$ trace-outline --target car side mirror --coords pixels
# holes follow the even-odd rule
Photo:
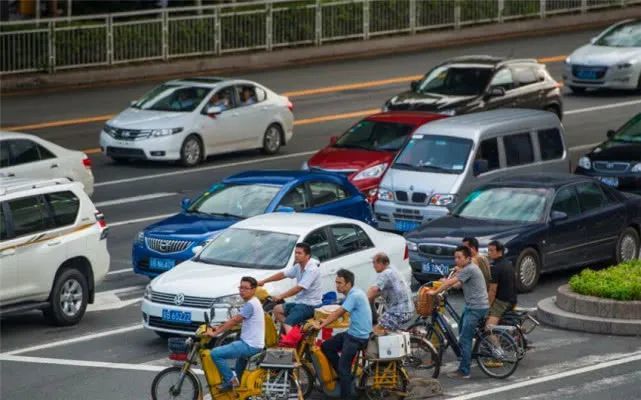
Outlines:
[[[181,208],[186,211],[189,207],[191,204],[191,199],[189,198],[183,198],[181,202]]]
[[[331,146],[336,144],[338,140],[338,136],[331,136],[329,141]]]
[[[477,176],[484,173],[489,171],[489,164],[488,160],[482,159],[478,159],[480,160],[475,160],[473,166],[473,172],[474,176]]]
[[[594,44],[597,40],[599,38],[595,37],[592,37],[590,40],[590,44]]]
[[[614,130],[608,130],[607,132],[607,136],[610,140],[612,138],[616,135],[616,131]]]
[[[552,211],[550,216],[552,222],[559,222],[567,219],[569,217],[568,216],[565,212],[557,211]]]
[[[134,106],[137,102],[137,100],[131,100],[130,102],[130,106]]]
[[[293,209],[292,207],[279,205],[276,209],[275,211],[278,212],[294,213],[295,211],[294,207]]]
[[[192,249],[192,253],[195,255],[198,255],[204,248],[204,246],[200,245],[196,246],[195,245]]]
[[[418,90],[420,81],[416,80],[410,83],[410,87],[412,91],[416,92]]]
[[[214,116],[220,114],[223,110],[223,108],[219,106],[208,106],[206,110],[206,114],[213,117]]]
[[[504,88],[500,87],[493,87],[487,92],[486,96],[487,98],[500,97],[504,96],[506,92]]]

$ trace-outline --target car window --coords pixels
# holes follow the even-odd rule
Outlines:
[[[328,237],[325,228],[319,229],[311,233],[305,238],[304,242],[308,243],[311,248],[312,256],[322,262],[331,258],[331,250]]]
[[[70,191],[63,192],[46,194],[45,197],[52,210],[55,224],[59,227],[74,224],[77,218],[80,202],[78,198]]]
[[[8,201],[9,209],[11,210],[14,232],[14,236],[20,236],[39,232],[49,228],[48,218],[45,209],[38,196],[17,199]]]
[[[507,166],[514,166],[532,163],[534,160],[534,156],[530,134],[528,133],[519,133],[521,134],[506,135],[503,139],[507,164]]]
[[[488,68],[469,67],[463,66],[460,67],[448,65],[442,65],[436,67],[429,72],[419,85],[416,92],[423,93],[434,93],[443,95],[478,96],[484,91],[491,76],[492,69]]]
[[[334,239],[337,247],[337,252],[339,256],[373,247],[373,244],[368,236],[359,226],[349,224],[351,225],[336,225],[329,228]]]
[[[267,98],[267,94],[265,90],[259,87],[255,87],[255,92],[257,101],[260,102],[265,101]]]
[[[188,86],[177,84],[164,84],[156,87],[147,93],[139,100],[132,105],[133,108],[156,111],[185,112],[190,112],[196,109],[201,103],[204,98],[211,92],[211,88],[192,86]]]
[[[209,100],[205,106],[203,110],[203,114],[205,114],[208,107],[214,106],[221,107],[223,111],[236,107],[235,91],[234,86],[229,86],[221,89],[214,93]]]
[[[3,203],[0,203],[0,240],[4,240],[8,238],[8,233],[7,222],[5,219],[5,215],[3,207]]]
[[[339,186],[328,182],[310,182],[309,187],[311,194],[311,203],[312,207],[320,206],[326,204],[327,204],[347,198],[348,196],[345,190]]]
[[[243,218],[248,218],[265,213],[268,206],[281,191],[281,186],[268,184],[235,184],[218,184],[214,186],[193,201],[187,212],[194,213],[217,216]]]
[[[9,146],[12,157],[12,165],[18,165],[38,161],[40,160],[40,157],[38,149],[37,144],[32,141],[20,139],[21,140],[13,140],[9,141]]]
[[[0,168],[2,168],[10,166],[10,156],[9,145],[9,141],[0,141]]]
[[[303,211],[309,207],[309,202],[305,190],[304,185],[299,185],[289,191],[282,199],[279,205],[292,208],[296,211]]]
[[[415,126],[400,123],[383,121],[363,120],[350,128],[346,133],[341,136],[333,146],[337,148],[347,148],[382,151],[398,151],[406,141],[407,137],[413,130]]]
[[[485,140],[481,142],[476,158],[478,160],[482,159],[488,161],[488,167],[490,171],[500,168],[498,146],[498,142],[497,138],[491,138]]]
[[[541,160],[548,160],[557,159],[562,157],[564,152],[563,145],[560,132],[558,128],[552,128],[554,129],[549,129],[537,131],[541,156]]]
[[[552,206],[552,211],[557,211],[566,213],[569,218],[579,215],[581,213],[581,209],[579,203],[575,190],[572,188],[563,188],[557,192],[557,193]]]
[[[38,152],[39,150],[40,159],[43,160],[55,158],[57,157],[50,151],[44,147],[40,145],[37,144]]]
[[[532,67],[526,66],[515,66],[513,69],[513,74],[515,79],[519,84],[519,86],[526,86],[535,83],[539,81],[535,72]]]
[[[257,88],[253,85],[237,85],[236,88],[239,95],[240,101],[239,106],[247,106],[255,104],[259,102],[258,97],[256,91]]]
[[[582,211],[587,212],[601,208],[607,205],[608,201],[600,187],[595,183],[590,182],[588,183],[582,183],[577,186],[577,190]]]
[[[490,88],[498,88],[498,87],[502,88],[506,91],[510,90],[514,88],[514,81],[512,76],[512,72],[507,68],[503,68],[496,73],[490,83]]]

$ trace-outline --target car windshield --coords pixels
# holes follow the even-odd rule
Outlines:
[[[204,263],[243,268],[258,269],[281,269],[285,267],[293,252],[294,247],[298,240],[298,235],[250,229],[231,228],[224,231],[205,247],[196,260]]]
[[[220,184],[215,186],[210,190],[204,193],[194,201],[187,211],[189,213],[198,213],[216,216],[244,218],[248,218],[265,213],[267,207],[276,195],[281,189],[280,185],[257,184],[235,185],[224,185]]]
[[[457,174],[461,174],[464,170],[472,145],[472,141],[468,139],[445,136],[429,135],[420,135],[414,134],[403,149],[393,164],[393,168]]]
[[[211,90],[209,88],[189,86],[173,84],[163,84],[153,89],[132,105],[133,108],[156,111],[191,112],[198,106]]]
[[[634,142],[641,142],[641,113],[639,113],[629,121],[617,132],[613,138],[615,141]]]
[[[492,69],[488,67],[468,67],[440,66],[432,70],[420,83],[417,91],[420,93],[430,93],[443,95],[460,96],[477,96],[483,93],[488,85],[492,76]]]
[[[641,22],[632,22],[627,24],[623,24],[611,30],[597,40],[594,44],[598,46],[621,47],[641,47]]]
[[[542,188],[523,188],[497,187],[478,190],[470,194],[464,201],[452,214],[456,216],[482,220],[489,220],[526,223],[533,222],[539,222],[543,220],[545,214],[546,202],[549,195],[549,190]]]
[[[399,123],[363,120],[351,128],[337,140],[333,147],[342,148],[354,148],[378,151],[397,151],[401,148],[407,137],[413,129],[413,126]]]

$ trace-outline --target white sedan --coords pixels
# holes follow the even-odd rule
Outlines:
[[[242,276],[252,276],[259,280],[294,263],[294,245],[303,241],[309,243],[312,249],[312,256],[321,261],[321,276],[323,293],[335,291],[335,273],[342,268],[350,270],[356,275],[355,285],[365,290],[375,282],[376,274],[372,265],[372,258],[378,252],[386,252],[406,282],[410,282],[411,274],[406,243],[403,237],[390,233],[378,231],[366,224],[355,220],[325,215],[298,213],[270,213],[240,221],[220,234],[192,259],[184,262],[155,278],[146,288],[142,305],[143,325],[161,336],[191,334],[204,320],[204,315],[212,310],[211,314],[213,322],[222,322],[228,318],[230,306],[234,307],[242,303],[237,288]],[[281,293],[294,285],[295,281],[290,279],[265,285],[269,293]]]
[[[142,159],[164,161],[179,161],[186,166],[195,166],[210,155],[252,149],[261,149],[267,154],[274,154],[293,137],[293,106],[287,97],[278,94],[255,82],[211,77],[198,77],[186,79],[170,81],[154,88],[140,99],[131,103],[131,106],[106,123],[100,135],[100,145],[103,153],[116,161],[125,161],[131,159]]]
[[[94,178],[91,168],[91,161],[86,154],[80,151],[70,150],[30,134],[0,131],[0,178],[23,178],[42,179],[65,178],[82,183],[85,191],[90,197],[93,193],[94,187]]]

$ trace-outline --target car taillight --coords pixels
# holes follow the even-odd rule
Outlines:
[[[98,211],[95,211],[95,215],[97,222],[101,228],[106,228],[107,226],[106,219],[105,221],[104,214]]]
[[[290,111],[293,112],[294,106],[292,102],[288,99],[287,100],[287,106]]]
[[[85,155],[82,161],[83,164],[85,168],[90,169],[92,165],[91,159],[86,155]]]
[[[403,259],[405,260],[409,259],[409,250],[407,244],[405,244],[404,256]]]

